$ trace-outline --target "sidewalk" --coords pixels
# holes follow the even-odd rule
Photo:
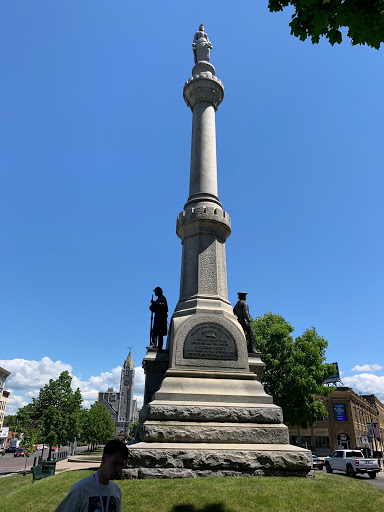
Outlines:
[[[96,457],[89,456],[85,457],[85,456],[73,456],[66,459],[56,462],[56,471],[60,472],[77,470],[86,469],[92,469],[100,467],[101,457],[94,456]]]
[[[97,469],[100,465],[101,457],[93,456],[83,457],[85,456],[75,456],[56,462],[56,471],[60,473],[63,472],[76,470],[89,469]],[[0,478],[18,475],[24,473],[24,468],[12,470],[11,468],[10,473],[0,474]],[[27,465],[26,469],[26,473],[29,474],[33,461],[32,463]]]

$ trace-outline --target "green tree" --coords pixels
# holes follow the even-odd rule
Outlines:
[[[18,432],[18,436],[21,440],[21,445],[23,446],[25,454],[25,461],[24,476],[26,471],[27,460],[29,456],[33,454],[35,450],[35,445],[37,444],[39,436],[39,428],[38,423],[35,418],[35,412],[33,408],[32,404],[28,404],[28,405],[18,410],[16,417],[17,426]]]
[[[136,420],[135,422],[131,423],[129,427],[129,431],[127,436],[127,440],[130,441],[131,441],[135,440],[136,436],[135,435],[135,428],[140,424],[140,420]]]
[[[3,426],[5,427],[9,427],[9,430],[12,431],[17,431],[17,416],[15,415],[5,415],[4,417]]]
[[[293,328],[282,316],[271,313],[267,313],[253,321],[257,347],[266,366],[262,379],[265,391],[273,397],[275,403],[282,408],[285,422],[291,425],[300,425],[303,429],[313,425],[321,415],[326,417],[327,413],[321,399],[315,399],[315,395],[326,396],[330,394],[333,389],[324,385],[326,379],[336,372],[333,365],[325,363],[325,353],[328,343],[324,338],[318,335],[315,328],[309,329],[295,339],[292,336]]]
[[[360,44],[365,44],[378,49],[384,40],[384,0],[269,0],[268,5],[270,11],[281,11],[288,6],[296,8],[290,24],[292,34],[304,41],[307,37],[311,37],[312,43],[318,43],[321,36],[325,36],[332,45],[342,41],[342,34],[341,29],[345,26],[348,30],[347,34],[353,45]]]
[[[52,446],[64,444],[69,441],[72,442],[79,436],[80,430],[80,415],[82,399],[79,388],[74,392],[71,387],[72,378],[67,371],[62,372],[57,380],[50,379],[49,384],[45,385],[40,391],[38,398],[33,400],[33,405],[36,411],[36,414],[41,424],[42,439],[49,445],[49,458],[51,455]]]
[[[83,421],[85,421],[82,434],[86,442],[91,446],[92,452],[98,444],[104,444],[115,436],[115,424],[106,407],[100,403],[96,401],[83,417]]]
[[[82,442],[86,442],[86,438],[87,418],[89,410],[89,409],[82,408],[80,411],[79,416],[79,433],[78,440],[81,440]]]

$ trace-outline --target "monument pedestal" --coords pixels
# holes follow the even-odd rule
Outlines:
[[[242,444],[234,445],[222,443],[215,444],[199,443],[140,443],[134,448],[128,445],[129,457],[128,469],[123,470],[123,477],[144,479],[155,478],[184,478],[230,476],[292,476],[307,477],[310,473],[308,451],[297,447],[283,444]]]
[[[185,83],[183,96],[193,113],[189,199],[177,219],[176,232],[183,244],[180,289],[180,298],[170,323],[167,344],[169,360],[150,349],[143,362],[146,378],[145,405],[141,412],[137,443],[129,445],[128,465],[124,472],[126,478],[164,478],[206,476],[270,475],[305,476],[312,472],[312,457],[310,451],[289,445],[288,429],[283,423],[282,412],[265,392],[260,380],[264,365],[258,354],[248,355],[245,335],[228,301],[225,244],[231,232],[231,223],[218,198],[216,156],[215,113],[224,97],[224,86],[215,75],[215,69],[207,60],[197,62],[192,71],[192,77]],[[203,46],[208,38],[202,29],[195,36]],[[209,59],[209,51],[196,53]]]
[[[203,476],[312,476],[312,457],[310,451],[289,445],[288,428],[284,425],[281,408],[273,404],[272,398],[266,394],[259,380],[259,376],[252,372],[220,370],[168,369],[160,388],[141,412],[138,436],[141,442],[128,446],[128,466],[123,472],[123,478],[189,478]],[[249,354],[250,366],[260,374],[263,365],[258,354]]]

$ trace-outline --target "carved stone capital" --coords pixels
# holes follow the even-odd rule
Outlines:
[[[212,104],[216,111],[222,101],[224,96],[224,88],[222,82],[215,76],[208,72],[203,72],[193,76],[185,83],[183,94],[184,99],[192,111],[195,105],[200,102],[206,102]]]
[[[176,233],[182,241],[186,236],[190,236],[198,234],[211,234],[215,235],[224,241],[228,238],[231,232],[231,223],[229,215],[221,209],[216,207],[203,206],[201,207],[193,207],[187,208],[177,216]]]

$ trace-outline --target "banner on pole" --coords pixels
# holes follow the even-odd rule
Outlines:
[[[380,433],[379,424],[377,423],[373,423],[374,431],[375,438],[378,440],[380,440]]]

